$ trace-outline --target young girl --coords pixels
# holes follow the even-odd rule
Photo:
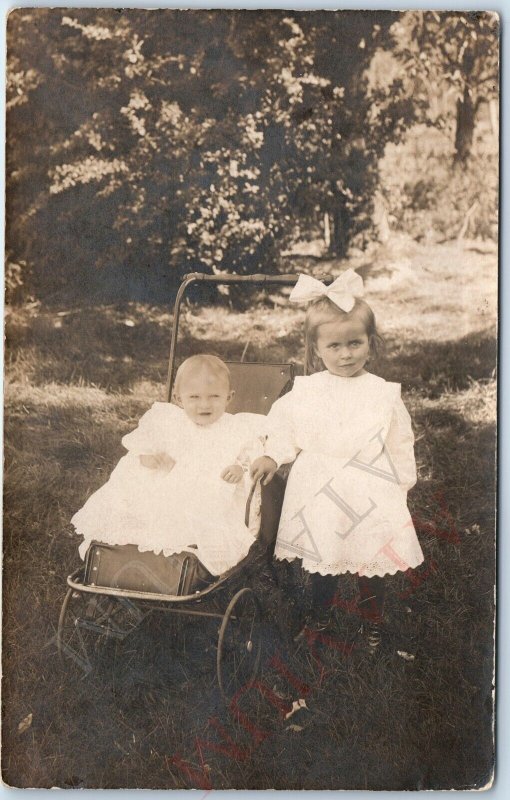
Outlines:
[[[244,520],[247,491],[249,487],[248,467],[253,458],[264,451],[258,438],[266,417],[245,413],[232,415],[225,412],[232,395],[229,370],[219,358],[209,355],[195,355],[183,362],[176,374],[174,393],[178,405],[158,402],[142,417],[136,430],[124,437],[122,442],[128,453],[119,462],[107,483],[92,495],[72,520],[77,532],[85,537],[79,549],[83,558],[92,540],[112,544],[136,544],[140,551],[152,551],[169,555],[186,551],[193,552],[212,575],[219,575],[241,560],[254,542],[254,535],[246,526]]]
[[[296,378],[292,391],[275,402],[268,417],[271,427],[264,455],[252,464],[252,476],[269,482],[281,464],[295,461],[288,480],[275,551],[276,559],[291,561],[299,557],[304,569],[312,574],[312,591],[315,613],[330,609],[339,575],[348,572],[358,575],[360,602],[369,621],[369,643],[374,648],[379,642],[384,599],[384,576],[416,567],[424,559],[406,503],[407,491],[415,484],[416,474],[410,417],[400,397],[400,385],[388,382],[367,371],[366,367],[379,342],[373,311],[363,299],[362,278],[350,268],[327,288],[315,279],[301,275],[289,298],[295,302],[309,302],[305,322],[307,370],[315,373]]]

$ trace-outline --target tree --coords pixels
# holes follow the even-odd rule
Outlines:
[[[413,89],[421,98],[421,105],[430,120],[430,96],[446,92],[455,102],[454,162],[464,164],[471,153],[476,114],[481,104],[498,97],[499,18],[494,12],[456,12],[408,11],[394,24],[393,33],[397,42],[395,54],[404,66]],[[434,124],[444,124],[444,117],[440,114],[432,115]]]
[[[32,289],[38,296],[122,298],[168,300],[185,270],[274,271],[280,250],[304,230],[313,230],[326,210],[334,219],[334,251],[343,256],[353,237],[367,229],[379,157],[387,141],[396,136],[413,114],[398,79],[383,90],[370,85],[367,71],[375,52],[391,45],[389,30],[396,17],[386,12],[186,11],[163,10],[19,9],[9,16],[8,243],[15,266],[25,262]]]

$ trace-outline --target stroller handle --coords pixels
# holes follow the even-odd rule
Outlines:
[[[245,510],[245,526],[249,527],[250,516],[251,506],[256,488],[257,484],[260,480],[259,478],[257,481],[253,481],[248,495]]]
[[[299,276],[296,274],[280,274],[276,275],[266,274],[240,275],[225,273],[211,274],[195,272],[184,275],[183,283],[188,285],[192,282],[209,282],[221,284],[249,283],[264,284],[262,283],[279,284],[288,286],[292,286],[296,283]],[[332,278],[328,276],[322,280],[331,282]]]
[[[177,292],[175,301],[169,360],[166,394],[167,401],[171,402],[175,369],[175,362],[181,303],[187,288],[194,283],[210,283],[222,285],[243,284],[277,285],[284,286],[294,286],[299,278],[299,274],[265,274],[239,275],[226,273],[212,274],[194,272],[185,275]],[[316,276],[326,284],[331,283],[334,279],[334,275]]]

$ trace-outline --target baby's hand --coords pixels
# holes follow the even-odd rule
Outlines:
[[[238,483],[242,479],[243,475],[243,468],[239,465],[235,464],[227,467],[222,471],[221,476],[222,479],[230,483]]]
[[[152,455],[139,455],[140,463],[144,466],[150,469],[159,469],[169,473],[177,462],[167,454],[162,452]]]
[[[263,456],[256,459],[251,466],[250,473],[255,482],[260,478],[264,478],[263,483],[265,485],[271,481],[278,468],[276,462],[268,456]]]

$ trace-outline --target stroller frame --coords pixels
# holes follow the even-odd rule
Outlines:
[[[283,500],[284,484],[280,476],[275,476],[270,485],[261,487],[261,533],[264,526],[264,545],[257,541],[243,560],[206,587],[189,595],[174,595],[95,585],[85,580],[86,566],[82,566],[67,577],[68,588],[60,612],[57,635],[57,647],[62,660],[69,658],[79,666],[84,676],[91,672],[100,647],[109,639],[122,640],[138,626],[148,613],[159,611],[172,614],[213,618],[221,620],[218,637],[216,668],[219,687],[225,702],[229,703],[242,688],[250,686],[256,679],[260,664],[262,643],[261,632],[261,603],[254,590],[246,585],[236,590],[223,612],[218,603],[218,596],[242,578],[243,574],[266,564],[271,557]],[[179,321],[182,301],[189,286],[196,283],[210,283],[218,285],[294,286],[299,276],[295,274],[275,275],[260,274],[245,276],[226,274],[211,275],[196,272],[185,275],[175,298],[166,390],[166,400],[171,401],[176,365]],[[293,379],[292,365],[265,364],[260,366],[280,368],[280,394],[284,393]],[[253,490],[248,498],[247,513],[253,494]],[[333,278],[326,276],[323,281],[329,284]]]

